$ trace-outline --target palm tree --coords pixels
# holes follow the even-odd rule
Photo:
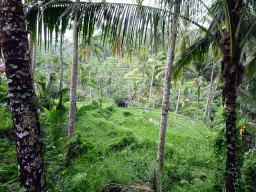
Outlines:
[[[125,4],[92,3],[92,2],[79,3],[67,2],[51,2],[43,5],[37,4],[31,9],[27,10],[26,16],[29,22],[29,26],[32,28],[36,27],[35,23],[35,19],[29,15],[41,9],[39,23],[38,40],[41,45],[42,34],[44,31],[44,40],[46,43],[49,38],[52,42],[52,34],[55,29],[57,32],[60,24],[59,20],[64,18],[66,19],[75,18],[74,23],[74,31],[76,26],[75,21],[77,21],[77,33],[82,32],[83,42],[88,38],[90,43],[93,33],[96,24],[101,25],[101,29],[103,34],[103,43],[106,44],[106,37],[110,36],[112,40],[111,42],[117,42],[118,38],[123,37],[120,41],[120,51],[123,45],[130,43],[136,47],[137,41],[141,42],[145,39],[147,35],[146,31],[151,17],[154,12],[159,14],[159,19],[163,21],[167,24],[170,20],[165,11],[160,9],[142,6],[137,7],[133,5]],[[72,70],[71,86],[70,91],[70,113],[69,130],[68,134],[70,138],[74,134],[75,118],[75,103],[77,67],[74,62]],[[74,61],[75,62],[77,56],[73,55]],[[45,42],[45,48],[48,46]],[[73,44],[75,47],[76,43]]]
[[[204,121],[208,113],[208,120],[210,116],[211,96],[212,98],[212,89],[214,81],[214,74],[215,69],[216,65],[218,62],[217,60],[213,65],[212,68],[211,76],[210,85],[209,91],[206,104],[206,107],[203,120]],[[215,76],[215,80],[216,78],[217,80],[219,76],[217,76],[217,78]]]
[[[142,47],[140,52],[135,54],[139,59],[139,66],[134,68],[136,77],[138,74],[142,74],[142,78],[141,80],[143,84],[145,79],[145,74],[149,73],[151,67],[147,64],[149,64],[149,60],[148,49],[146,47]]]
[[[20,178],[21,186],[26,188],[29,191],[34,189],[34,190],[42,192],[46,190],[43,159],[42,152],[42,144],[39,140],[40,132],[40,125],[38,117],[38,113],[35,105],[36,99],[30,67],[31,63],[26,27],[24,17],[22,1],[2,0],[0,4],[0,19],[1,17],[0,26],[2,51],[5,61],[6,74],[9,82],[8,84],[9,90],[9,99],[11,105],[14,129],[17,155],[18,167],[20,174]]]
[[[222,0],[224,1],[217,0],[213,5],[213,10],[210,9],[201,1],[213,18],[213,21],[207,30],[201,26],[201,27],[207,34],[207,35],[192,45],[183,56],[179,63],[180,67],[182,66],[194,57],[200,57],[206,53],[209,49],[207,48],[212,44],[219,47],[223,55],[222,60],[222,76],[225,81],[225,85],[223,89],[223,104],[225,102],[227,115],[226,126],[227,153],[226,170],[226,192],[235,191],[235,184],[239,175],[239,166],[241,165],[240,156],[238,149],[239,132],[236,126],[236,115],[237,111],[236,107],[237,93],[237,88],[242,80],[245,67],[240,61],[244,46],[246,42],[255,36],[255,30],[256,18],[251,13],[256,11],[250,7],[255,7],[255,1],[231,0]],[[222,28],[222,23],[224,24],[225,28]]]
[[[75,17],[75,19],[73,23],[73,54],[72,65],[71,76],[70,93],[70,97],[69,116],[69,120],[68,135],[68,139],[69,139],[74,136],[75,128],[76,110],[76,96],[77,78],[78,60],[78,33],[77,28],[78,18],[78,14],[76,14]],[[79,2],[81,0],[76,0],[76,2]]]
[[[192,63],[192,67],[188,68],[187,66],[186,70],[186,74],[191,76],[195,76],[196,78],[196,82],[194,83],[198,86],[198,90],[197,109],[197,119],[199,115],[199,110],[200,94],[200,90],[202,82],[204,78],[208,73],[208,72],[212,67],[212,62],[203,62],[197,61]],[[188,74],[189,73],[191,74]]]
[[[159,138],[158,145],[157,157],[156,174],[155,172],[156,178],[156,187],[157,187],[160,181],[161,173],[163,167],[164,161],[164,153],[165,139],[167,123],[167,120],[169,108],[169,100],[171,80],[172,67],[174,59],[174,52],[176,40],[177,33],[178,17],[179,13],[180,15],[180,10],[181,2],[179,1],[175,1],[174,6],[174,12],[175,14],[172,23],[172,31],[168,48],[168,51],[166,63],[165,76],[164,87],[163,92],[162,113],[160,124]]]

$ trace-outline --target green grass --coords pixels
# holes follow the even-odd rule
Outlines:
[[[101,185],[106,184],[110,182],[114,182],[122,184],[133,184],[142,182],[147,183],[150,187],[150,181],[153,179],[156,162],[156,155],[159,131],[159,126],[161,111],[157,109],[153,110],[132,108],[122,108],[112,107],[110,111],[107,107],[90,111],[79,117],[76,123],[76,130],[81,132],[83,136],[91,140],[96,146],[99,152],[101,161],[96,166],[101,167],[108,166],[108,174],[104,178],[109,177],[105,182],[101,180]],[[166,136],[165,169],[167,170],[177,167],[177,182],[170,183],[170,181],[163,179],[165,187],[164,191],[177,191],[170,189],[176,186],[178,192],[180,187],[185,188],[185,186],[199,185],[208,188],[214,184],[206,184],[199,179],[199,174],[203,173],[207,175],[209,180],[213,180],[214,176],[213,167],[215,162],[212,156],[210,145],[210,139],[214,137],[215,133],[210,132],[208,128],[200,121],[183,116],[170,113],[168,120],[168,126]],[[188,183],[185,177],[187,173],[189,176]],[[198,192],[198,186],[193,190]],[[188,186],[186,191],[191,191]],[[99,173],[99,179],[103,176]],[[187,184],[181,184],[182,182]]]
[[[92,103],[88,102],[81,102],[76,105],[81,109],[78,113],[76,123],[76,134],[72,141],[72,148],[73,152],[68,162],[64,162],[66,149],[70,144],[66,144],[66,136],[62,137],[59,146],[55,146],[52,141],[48,126],[41,125],[47,135],[44,139],[45,149],[44,158],[45,156],[46,176],[49,191],[100,191],[102,186],[109,183],[116,183],[128,185],[148,186],[152,188],[151,180],[153,180],[156,163],[158,139],[161,113],[160,109],[141,109],[129,107],[127,108],[118,108],[110,103],[103,103],[102,108],[81,108]],[[168,119],[168,126],[166,135],[165,162],[162,180],[158,191],[213,191],[214,179],[214,171],[216,167],[216,161],[214,158],[210,142],[216,136],[202,122],[185,116],[177,115],[170,113]],[[208,179],[204,182],[198,178],[201,173],[207,175]],[[17,170],[12,174],[11,178],[17,176]],[[17,186],[16,179],[12,184],[13,188]],[[14,154],[10,151],[8,151],[9,158]],[[42,115],[42,120],[48,118]],[[3,169],[3,164],[0,168]],[[15,149],[11,148],[15,152]]]

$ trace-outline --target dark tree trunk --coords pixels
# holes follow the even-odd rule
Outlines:
[[[239,170],[241,151],[238,144],[239,138],[239,132],[236,126],[236,110],[237,88],[242,80],[242,76],[244,72],[244,66],[240,62],[241,52],[241,48],[238,46],[240,42],[239,40],[233,46],[234,52],[232,57],[231,52],[231,34],[225,29],[223,29],[224,40],[221,45],[224,52],[224,56],[222,62],[222,72],[223,76],[226,80],[225,86],[223,90],[223,100],[226,105],[227,118],[226,125],[227,154],[226,171],[226,192],[234,192],[236,188],[235,185],[239,176]],[[227,2],[230,10],[232,10],[232,20],[231,18],[234,33],[236,32],[244,4],[243,5],[243,0],[228,0]]]
[[[2,45],[2,50],[5,62],[6,70],[6,74],[8,79],[9,97],[10,101],[13,121],[17,155],[18,167],[20,175],[21,186],[26,188],[30,191],[46,191],[42,151],[42,144],[39,140],[40,130],[40,125],[38,119],[38,114],[35,105],[36,99],[33,84],[32,74],[30,66],[31,65],[31,61],[29,52],[28,39],[24,17],[23,8],[21,0],[1,0],[0,5],[0,26]]]

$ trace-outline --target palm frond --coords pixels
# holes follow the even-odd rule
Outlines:
[[[39,33],[38,37],[41,44],[42,34],[44,34],[44,41],[52,41],[53,31],[55,30],[56,40],[58,37],[58,31],[62,30],[63,33],[66,28],[72,21],[77,13],[78,15],[78,30],[82,35],[84,41],[88,40],[89,43],[96,27],[102,30],[104,44],[107,36],[112,38],[114,42],[121,37],[120,45],[129,44],[131,40],[135,46],[137,41],[141,43],[147,36],[147,31],[150,27],[157,28],[160,23],[168,24],[170,22],[166,11],[156,8],[145,6],[141,6],[139,10],[137,6],[131,4],[101,3],[83,2],[79,3],[69,2],[52,2],[45,5],[37,4],[30,9],[27,9],[25,14],[27,19],[30,23],[29,28],[32,32],[36,26],[35,22],[36,18],[35,16],[39,11],[41,17],[39,23]],[[150,23],[152,16],[156,18],[154,22]],[[59,23],[61,19],[63,23]]]

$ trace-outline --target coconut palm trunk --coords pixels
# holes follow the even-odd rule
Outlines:
[[[222,62],[222,72],[223,76],[226,80],[225,86],[223,90],[223,98],[226,105],[227,118],[226,125],[227,156],[226,169],[226,191],[231,192],[235,191],[236,187],[235,186],[237,179],[239,176],[240,154],[239,147],[236,142],[239,140],[239,131],[236,125],[236,113],[237,91],[237,86],[241,83],[243,74],[245,70],[243,65],[238,61],[240,61],[241,53],[242,49],[234,44],[234,34],[236,33],[237,29],[240,19],[241,14],[241,10],[243,10],[244,4],[243,0],[230,0],[226,1],[229,11],[231,19],[230,26],[230,30],[222,29],[224,38],[221,44],[224,54]],[[237,45],[240,43],[238,40]]]
[[[212,90],[214,78],[214,69],[217,63],[217,62],[215,63],[214,64],[212,68],[211,76],[211,80],[210,84],[209,93],[207,100],[206,107],[203,120],[204,122],[208,113],[208,120],[209,118],[209,113],[210,115],[209,110],[210,112],[211,98]]]
[[[20,178],[21,186],[26,188],[29,191],[33,189],[37,191],[46,191],[42,150],[42,144],[39,140],[40,130],[40,124],[38,118],[38,113],[35,104],[36,100],[31,69],[31,62],[26,27],[24,19],[22,0],[0,0],[0,28],[2,51],[4,57],[7,79],[8,77],[9,97],[11,107],[14,129],[18,165],[18,169],[20,173]]]
[[[171,76],[174,57],[174,51],[176,42],[177,30],[178,20],[178,16],[180,12],[180,2],[176,1],[174,5],[174,11],[176,14],[173,19],[172,24],[172,30],[169,43],[168,50],[166,65],[165,74],[165,78],[163,94],[162,111],[160,126],[159,137],[158,145],[157,158],[156,173],[155,171],[156,181],[156,185],[160,184],[159,183],[164,162],[164,153],[165,139],[167,123],[167,120],[169,108],[169,99],[171,84]]]
[[[63,55],[62,50],[62,46],[64,34],[61,34],[60,45],[60,54],[61,70],[60,79],[59,92],[60,96],[59,99],[59,103],[57,109],[61,109],[63,106],[63,89],[62,91],[63,87],[63,78],[64,66]]]
[[[69,116],[69,120],[68,135],[68,139],[69,139],[74,136],[75,128],[76,110],[76,96],[77,78],[78,60],[78,33],[77,28],[78,16],[76,13],[75,19],[73,25],[73,54],[72,65],[71,78],[70,93],[70,97]],[[76,2],[80,2],[80,0],[76,0]]]

